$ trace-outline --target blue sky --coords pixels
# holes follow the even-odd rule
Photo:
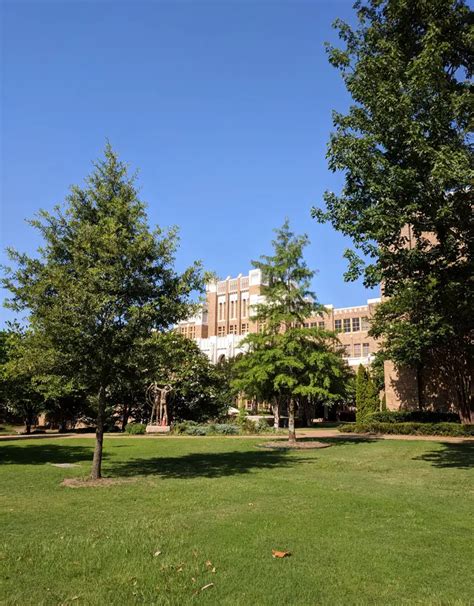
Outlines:
[[[341,253],[349,243],[329,226],[321,226],[310,218],[310,206],[321,203],[324,189],[339,190],[343,178],[329,172],[325,156],[333,109],[344,111],[350,102],[337,71],[328,64],[323,42],[336,40],[331,24],[337,16],[353,21],[352,1],[239,1],[233,2],[66,0],[51,2],[3,1],[2,5],[1,153],[1,248],[12,246],[32,254],[40,240],[24,220],[41,208],[49,208],[63,200],[70,184],[81,182],[108,138],[123,159],[138,171],[142,199],[148,203],[150,224],[180,225],[182,242],[177,261],[180,268],[197,258],[222,277],[249,271],[250,260],[270,251],[271,231],[288,216],[295,231],[308,233],[312,242],[305,255],[310,266],[319,270],[313,285],[321,302],[344,306],[360,304],[379,292],[366,290],[361,283],[343,283],[345,263]],[[0,319],[12,316],[2,309]]]

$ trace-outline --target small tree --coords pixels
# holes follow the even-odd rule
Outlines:
[[[56,207],[53,214],[41,210],[38,218],[30,223],[42,234],[44,245],[35,259],[10,249],[10,258],[17,263],[17,270],[9,272],[4,284],[13,295],[8,305],[16,310],[28,310],[31,329],[47,336],[59,357],[65,359],[96,410],[96,443],[91,474],[92,479],[101,478],[103,438],[107,407],[115,380],[128,366],[140,342],[149,335],[152,329],[163,330],[189,314],[192,290],[203,288],[200,264],[194,264],[181,275],[174,270],[174,257],[178,242],[176,229],[149,231],[144,205],[138,198],[134,177],[129,177],[127,168],[107,143],[103,160],[97,162],[84,187],[73,186],[64,209]]]
[[[303,257],[303,249],[308,243],[308,236],[297,236],[290,231],[288,220],[277,232],[273,242],[274,254],[252,263],[262,272],[263,285],[262,290],[263,299],[252,312],[259,326],[259,332],[248,336],[245,341],[249,352],[235,364],[238,377],[233,383],[249,396],[264,398],[278,405],[285,403],[288,409],[290,441],[296,441],[295,424],[295,415],[298,404],[309,398],[321,398],[329,402],[342,393],[346,373],[335,334],[318,328],[303,328],[304,321],[316,312],[324,313],[324,308],[316,302],[316,296],[309,290],[310,281],[314,274],[307,266]]]
[[[361,422],[367,420],[371,413],[376,412],[380,409],[380,402],[376,386],[368,370],[363,365],[359,365],[356,377],[356,421]]]

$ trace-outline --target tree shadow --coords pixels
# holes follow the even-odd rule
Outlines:
[[[344,445],[365,444],[369,443],[371,444],[379,442],[380,440],[378,437],[364,436],[359,435],[355,436],[350,436],[342,436],[326,437],[322,437],[298,438],[298,442],[320,442],[338,446],[339,445]]]
[[[51,444],[34,445],[30,442],[22,446],[18,444],[7,444],[0,443],[0,464],[20,464],[33,465],[51,463],[76,463],[82,461],[92,461],[93,447],[82,446],[78,446],[70,444],[65,445]],[[106,458],[105,452],[103,457]]]
[[[469,469],[474,467],[474,441],[466,441],[454,443],[446,442],[439,444],[442,448],[431,451],[412,459],[429,462],[433,466],[439,468],[448,468]]]
[[[107,471],[117,476],[127,477],[137,475],[155,475],[178,479],[201,478],[217,478],[234,475],[251,473],[260,470],[295,466],[302,462],[301,458],[288,457],[286,452],[274,451],[265,452],[254,450],[250,451],[236,451],[221,453],[193,453],[177,457],[159,457],[134,459],[118,463],[107,467]]]

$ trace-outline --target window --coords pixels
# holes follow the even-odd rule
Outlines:
[[[241,314],[243,318],[246,318],[248,313],[248,299],[246,298],[242,298],[241,303]]]
[[[220,321],[225,320],[225,302],[221,301],[222,302],[219,302],[218,316],[218,320]]]
[[[354,357],[359,358],[361,357],[361,345],[360,343],[356,343],[355,345],[354,343]]]
[[[237,325],[230,325],[229,328],[229,334],[237,334]]]
[[[235,319],[236,317],[236,310],[237,306],[236,303],[238,303],[234,300],[233,300],[231,301],[230,302],[230,317],[231,319]]]
[[[361,328],[364,332],[365,331],[369,330],[369,320],[367,316],[361,318]]]
[[[225,336],[225,327],[223,326],[219,326],[218,329],[218,336]]]
[[[241,328],[241,334],[243,335],[248,333],[248,323],[242,323]]]
[[[319,323],[315,322],[311,322],[310,325],[312,327],[317,327],[317,324]]]
[[[188,336],[190,339],[194,339],[196,334],[196,330],[195,326],[190,326],[188,332]]]
[[[344,357],[351,357],[351,345],[344,345]]]
[[[369,355],[369,343],[363,343],[362,346],[363,356],[366,357]]]
[[[349,318],[345,318],[343,321],[343,329],[345,333],[347,333],[351,332],[351,319]]]
[[[325,327],[325,322],[323,321],[319,321],[318,323],[318,327],[322,329],[326,328]]]
[[[335,330],[337,331],[341,331],[342,329],[342,320],[338,319],[340,320],[335,320]]]
[[[310,327],[310,323],[307,322],[303,324],[304,329],[305,328],[309,328]]]
[[[358,332],[360,329],[360,318],[356,317],[358,318],[352,318],[352,332]]]

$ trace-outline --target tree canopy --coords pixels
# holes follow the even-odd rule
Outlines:
[[[202,267],[197,262],[180,274],[174,267],[175,254],[178,244],[177,229],[149,228],[144,204],[138,197],[134,175],[130,176],[127,167],[107,143],[103,159],[95,163],[93,172],[87,177],[84,186],[73,186],[62,207],[57,206],[52,213],[42,211],[30,224],[39,231],[44,243],[35,258],[10,249],[9,254],[16,266],[6,277],[4,284],[12,294],[8,304],[15,311],[27,310],[30,328],[37,334],[46,338],[64,365],[71,369],[97,411],[97,436],[92,473],[92,478],[100,477],[101,469],[103,433],[107,404],[114,381],[128,366],[142,340],[148,337],[153,329],[161,331],[189,315],[193,291],[203,289]]]
[[[473,161],[472,134],[472,12],[463,0],[360,0],[355,5],[358,23],[355,28],[339,20],[335,24],[344,48],[328,46],[329,60],[340,71],[353,102],[346,114],[333,112],[334,131],[328,146],[329,165],[332,171],[344,171],[344,185],[340,194],[329,192],[325,194],[326,209],[313,209],[313,214],[318,220],[331,222],[334,227],[352,239],[356,249],[345,251],[349,264],[346,279],[355,279],[362,275],[366,286],[373,287],[382,282],[385,296],[392,299],[381,305],[375,319],[374,335],[381,337],[387,355],[402,364],[421,363],[441,350],[443,359],[448,362],[447,375],[454,378],[460,408],[469,420],[472,406],[471,386],[472,352],[471,340],[474,293],[472,276],[474,239],[472,204]]]

